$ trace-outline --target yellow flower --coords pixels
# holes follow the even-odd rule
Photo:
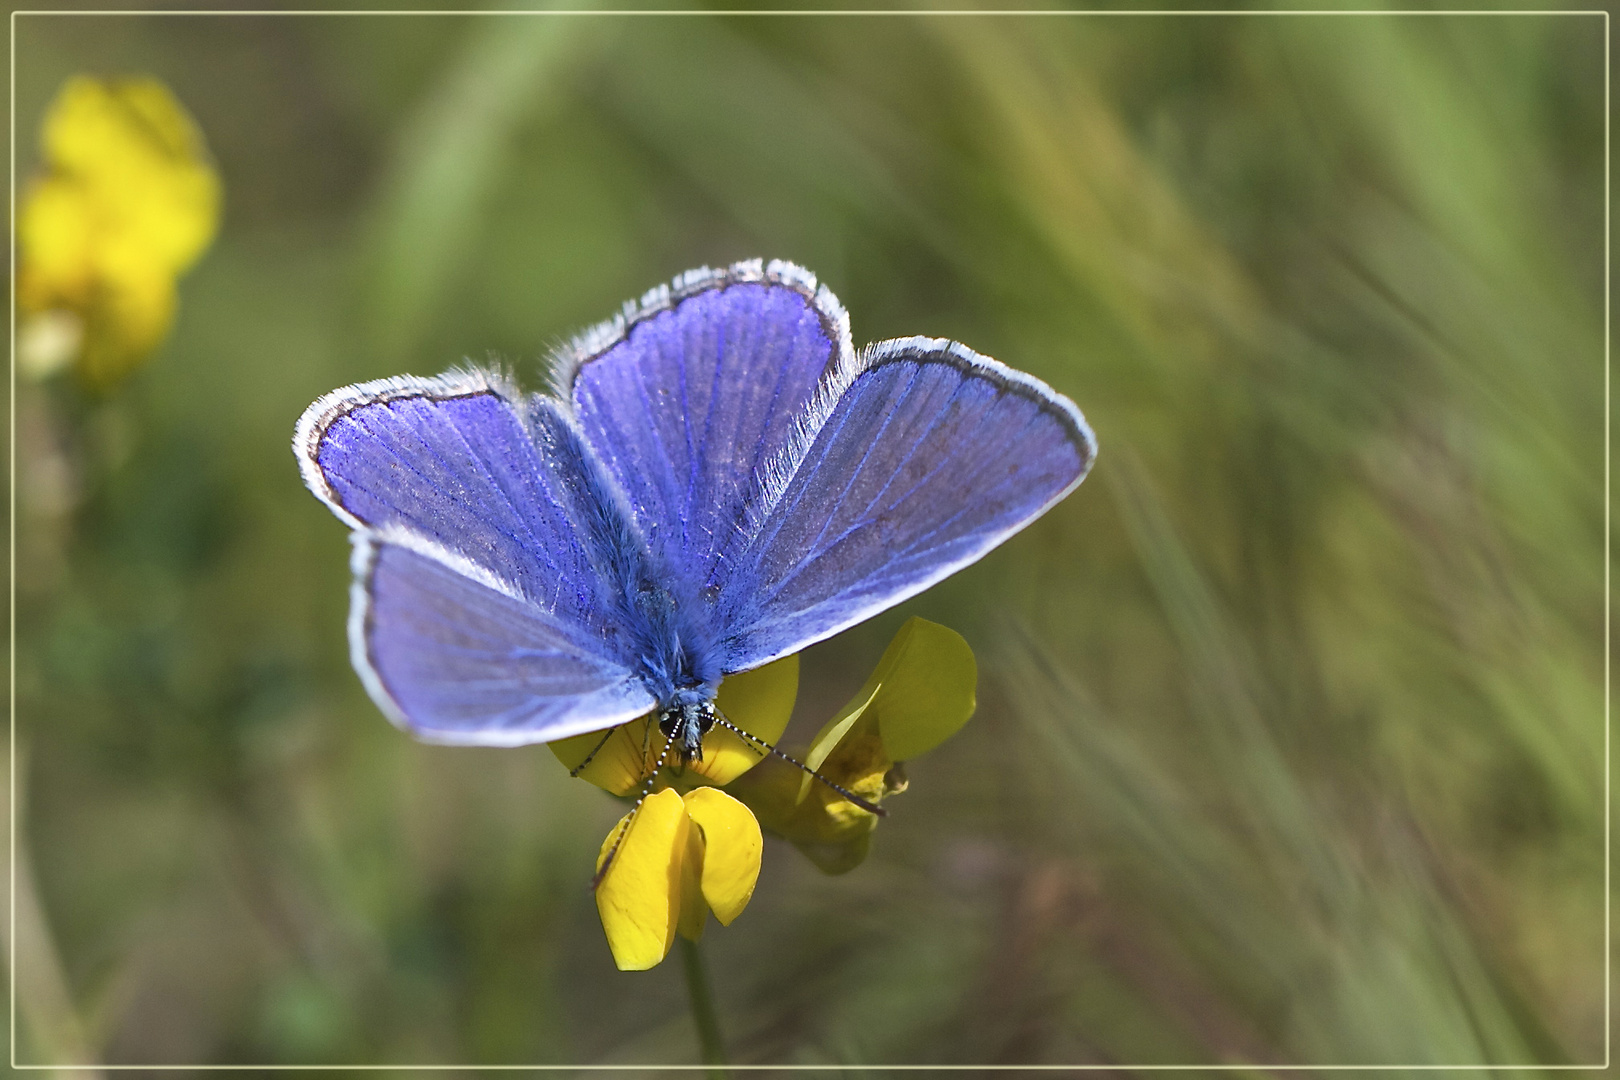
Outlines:
[[[803,756],[788,751],[827,780],[876,805],[907,787],[903,763],[933,748],[957,731],[974,712],[977,674],[974,655],[964,639],[949,628],[914,617],[897,633],[862,690],[818,733]],[[834,874],[850,871],[865,858],[878,818],[813,777],[775,757],[734,784],[730,790],[754,811],[766,829],[791,841],[821,869]]]
[[[19,360],[27,372],[39,378],[72,363],[87,386],[107,387],[139,364],[169,331],[176,307],[176,278],[205,251],[216,233],[221,195],[220,183],[196,124],[163,84],[151,78],[105,81],[82,76],[69,79],[48,109],[41,144],[48,171],[28,185],[18,216]]]
[[[597,907],[616,963],[621,970],[644,970],[660,963],[678,933],[698,941],[710,910],[726,926],[746,908],[759,873],[763,843],[759,826],[746,806],[710,785],[724,785],[754,766],[765,752],[730,731],[715,726],[705,735],[702,759],[658,778],[664,785],[616,824],[604,841],[596,864],[599,873],[611,851],[613,860],[596,888]],[[589,733],[549,744],[557,757],[577,775],[619,796],[639,792],[666,743],[651,714],[608,731]],[[733,724],[772,745],[786,728],[798,690],[798,657],[791,656],[762,667],[725,678],[716,696],[716,709]]]
[[[631,814],[625,816],[604,841],[597,862],[598,871],[623,832],[613,864],[596,889],[597,905],[615,962],[620,970],[645,970],[658,964],[670,949],[676,932],[693,941],[700,939],[709,911],[727,926],[746,908],[759,874],[763,843],[759,825],[746,806],[714,787],[698,787],[683,795],[668,787],[644,799],[631,829]]]
[[[723,925],[738,917],[750,899],[761,867],[761,825],[791,841],[827,873],[844,873],[864,859],[878,818],[818,779],[718,726],[705,736],[702,760],[658,776],[659,788],[616,824],[601,846],[596,868],[609,864],[596,889],[598,909],[616,963],[621,970],[645,970],[663,961],[678,934],[698,940],[711,910]],[[821,731],[798,760],[843,789],[874,804],[906,787],[902,763],[934,747],[959,729],[975,709],[976,665],[972,650],[954,630],[914,617],[896,634],[864,688]],[[589,733],[549,744],[558,758],[579,776],[619,796],[640,793],[666,744],[651,714],[609,731]],[[730,676],[719,687],[715,706],[728,721],[772,745],[785,730],[798,690],[798,657],[791,656],[755,670]]]

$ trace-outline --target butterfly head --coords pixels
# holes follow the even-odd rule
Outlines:
[[[712,698],[700,690],[678,691],[660,711],[658,722],[659,730],[670,743],[682,764],[702,760],[702,740],[715,723],[716,713]]]

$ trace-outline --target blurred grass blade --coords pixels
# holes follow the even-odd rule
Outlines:
[[[364,256],[367,273],[364,285],[368,338],[377,355],[407,366],[422,332],[435,323],[447,290],[474,257],[486,200],[504,179],[511,144],[522,126],[536,123],[559,104],[560,87],[603,46],[618,20],[516,15],[471,19],[459,50],[398,134],[383,188],[373,212]]]
[[[1139,460],[1128,448],[1119,448],[1112,466],[1103,472],[1136,551],[1188,662],[1187,671],[1193,716],[1202,722],[1203,741],[1227,782],[1245,793],[1241,805],[1251,815],[1258,836],[1271,829],[1287,848],[1276,856],[1311,867],[1317,890],[1326,895],[1344,892],[1350,884],[1332,856],[1331,843],[1314,826],[1315,813],[1268,728],[1258,698],[1264,689],[1241,636],[1225,620],[1216,601],[1174,533]],[[1312,717],[1288,717],[1295,724],[1310,724]]]
[[[15,824],[16,844],[10,857],[15,907],[10,920],[0,925],[9,967],[14,973],[24,1046],[13,1047],[13,1059],[40,1065],[68,1065],[80,1067],[73,1073],[88,1080],[101,1080],[102,1071],[84,1068],[95,1063],[100,1056],[85,1022],[80,1015],[37,887],[27,830],[21,817]],[[26,779],[25,747],[18,746],[18,777]],[[26,789],[21,789],[14,804],[22,814]]]
[[[1006,688],[1031,739],[1030,769],[1071,801],[1052,825],[1102,858],[1119,904],[1146,897],[1154,920],[1176,929],[1203,968],[1208,986],[1224,988],[1226,1000],[1245,1010],[1256,1031],[1269,1031],[1277,1042],[1272,1060],[1329,1064],[1507,1063],[1563,1060],[1557,1044],[1504,982],[1478,941],[1466,932],[1407,845],[1393,836],[1388,853],[1400,871],[1376,873],[1341,862],[1347,886],[1332,895],[1317,894],[1307,867],[1257,867],[1251,849],[1286,842],[1296,827],[1250,814],[1244,827],[1233,828],[1229,811],[1253,793],[1236,787],[1217,803],[1201,806],[1191,795],[1190,784],[1156,764],[1024,630],[1013,632],[1007,658]],[[1340,830],[1320,826],[1316,837],[1346,854],[1354,850]]]

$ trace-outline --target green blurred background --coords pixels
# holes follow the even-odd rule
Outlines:
[[[1604,18],[1600,17],[618,18],[20,16],[14,24],[18,174],[35,169],[41,113],[69,74],[154,74],[175,89],[210,141],[227,193],[220,239],[185,280],[176,332],[148,365],[108,397],[26,382],[17,394],[18,1053],[24,1062],[681,1063],[698,1055],[677,960],[644,974],[615,972],[587,889],[592,856],[621,806],[565,772],[547,751],[426,748],[391,728],[366,698],[346,659],[346,531],[301,487],[288,444],[299,411],[336,385],[502,356],[538,387],[548,347],[680,270],[755,256],[790,258],[816,271],[851,311],[856,343],[908,333],[954,337],[1048,381],[1083,407],[1103,447],[1090,482],[1025,534],[929,594],[807,653],[794,737],[805,738],[859,686],[903,617],[918,613],[961,630],[981,658],[980,713],[954,741],[915,764],[863,867],[833,879],[775,841],[746,915],[704,942],[733,1059],[769,1063],[1591,1063],[1604,1057]]]

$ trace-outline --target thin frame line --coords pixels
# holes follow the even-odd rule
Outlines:
[[[1308,1065],[1260,1063],[1160,1064],[817,1064],[727,1064],[723,1069],[736,1072],[869,1070],[878,1071],[1134,1071],[1360,1071],[1407,1070],[1422,1071],[1497,1071],[1533,1069],[1551,1071],[1599,1071],[1607,1067],[1599,1064],[1496,1064],[1460,1065],[1439,1064],[1361,1065],[1348,1064]],[[22,1070],[80,1071],[107,1070],[130,1071],[290,1071],[313,1070],[354,1071],[386,1070],[401,1071],[526,1071],[549,1070],[592,1071],[711,1071],[715,1066],[704,1064],[289,1064],[160,1065],[79,1064],[73,1065],[24,1065],[15,1067]]]
[[[1604,457],[1604,757],[1605,800],[1604,831],[1604,920],[1605,936],[1604,971],[1605,1030],[1604,1035],[1604,1068],[1608,1069],[1612,1060],[1612,798],[1611,740],[1612,736],[1612,430],[1611,424],[1612,403],[1612,219],[1611,149],[1612,121],[1610,13],[1604,10],[1604,104],[1605,108],[1604,153]]]
[[[9,934],[9,1053],[11,1068],[17,1069],[17,1017],[16,854],[18,834],[16,697],[16,675],[17,443],[16,342],[17,338],[16,285],[17,276],[16,203],[16,15],[14,11],[10,19],[9,64],[9,185],[8,224],[10,232],[9,271],[11,284],[8,311],[10,372],[8,409],[11,437],[9,472],[8,526],[9,547],[8,576],[9,597],[8,640],[9,673],[8,696],[10,715],[8,757],[9,850],[8,854]]]
[[[332,1070],[336,1072],[389,1069],[405,1072],[504,1072],[566,1069],[581,1073],[655,1069],[695,1073],[712,1065],[589,1064],[439,1065],[408,1064],[26,1065],[16,1062],[16,841],[19,835],[16,796],[16,399],[16,19],[21,16],[440,16],[607,16],[611,18],[781,18],[785,16],[859,18],[938,16],[1016,18],[1125,18],[1129,16],[1182,16],[1186,18],[1229,18],[1233,16],[1601,16],[1604,21],[1604,1061],[1600,1064],[1349,1065],[1227,1064],[1147,1065],[1090,1064],[884,1065],[835,1064],[727,1065],[734,1072],[864,1070],[960,1072],[991,1069],[1027,1072],[1089,1072],[1124,1069],[1140,1072],[1295,1070],[1302,1072],[1413,1070],[1420,1072],[1543,1069],[1549,1072],[1589,1072],[1609,1069],[1614,1041],[1612,918],[1612,830],[1614,826],[1614,785],[1609,757],[1612,740],[1612,533],[1610,387],[1612,376],[1612,259],[1610,165],[1612,94],[1610,90],[1610,17],[1608,8],[1563,8],[1559,10],[1395,10],[1139,10],[993,10],[954,8],[939,10],[890,10],[883,8],[758,11],[646,10],[416,10],[84,10],[12,10],[10,22],[10,220],[11,236],[10,357],[11,489],[8,501],[8,535],[10,539],[10,638],[8,642],[10,723],[8,802],[10,806],[10,956],[10,1066],[16,1070],[157,1072]]]
[[[1112,10],[1010,9],[846,9],[742,10],[648,9],[442,10],[383,10],[161,9],[157,10],[101,9],[52,10],[28,9],[13,11],[13,15],[46,16],[252,16],[336,16],[353,17],[386,16],[447,17],[480,16],[509,17],[537,16],[554,17],[837,17],[1175,17],[1406,16],[1433,17],[1483,16],[1543,16],[1604,15],[1606,22],[1608,13],[1605,9],[1441,9],[1437,10],[1317,9],[1259,10],[1215,9],[1177,10],[1167,9]]]

